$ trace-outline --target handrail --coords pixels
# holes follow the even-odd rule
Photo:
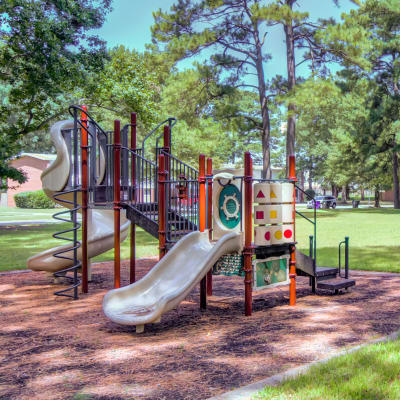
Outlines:
[[[338,258],[339,256],[338,268],[338,272],[339,276],[343,278],[342,274],[341,273],[341,247],[343,243],[345,246],[345,274],[344,278],[348,280],[349,272],[348,253],[348,251],[349,237],[345,237],[345,240],[344,240],[339,243],[339,247],[338,252],[339,250]]]
[[[174,160],[185,166],[185,167],[189,169],[193,172],[198,174],[199,171],[193,167],[182,161],[178,159],[178,158],[167,152],[162,149],[161,148],[160,153],[166,155],[172,160]]]
[[[69,106],[68,110],[70,114],[74,117],[73,111],[71,110],[78,110],[85,114],[90,120],[91,123],[106,137],[107,137],[107,134],[95,120],[85,109],[79,106],[74,105],[70,106]],[[79,124],[81,128],[83,128],[87,131],[90,136],[92,136],[92,135],[87,128],[83,125],[79,119],[77,119],[77,123]]]
[[[171,129],[175,124],[176,124],[177,120],[175,117],[171,117],[167,119],[158,124],[155,128],[146,135],[142,141],[142,147],[143,151],[145,147],[145,142],[151,137],[153,133],[157,131],[164,123],[168,122],[168,123]],[[175,121],[174,123],[171,121]],[[158,139],[157,140],[158,142]]]

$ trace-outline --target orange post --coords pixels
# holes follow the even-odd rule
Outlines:
[[[296,303],[296,263],[295,252],[296,248],[295,244],[291,244],[289,248],[290,253],[289,270],[290,287],[289,302],[290,306],[294,306]],[[289,174],[288,179],[292,180],[294,185],[293,194],[293,223],[294,241],[295,239],[295,205],[296,207],[295,200],[295,182],[297,182],[295,171],[295,156],[290,154],[289,159]]]
[[[82,204],[81,206],[82,210],[82,278],[82,293],[88,293],[88,134],[87,111],[87,107],[82,105],[81,120],[81,182]]]
[[[130,147],[133,152],[130,154],[132,155],[131,162],[131,185],[132,201],[135,202],[136,196],[136,182],[135,177],[136,169],[135,171],[136,163],[136,159],[134,151],[136,150],[136,124],[137,122],[136,117],[136,113],[131,112],[131,140]],[[135,272],[135,260],[136,254],[135,250],[136,242],[135,238],[136,234],[136,225],[131,221],[130,232],[130,283],[134,283],[136,279]]]
[[[120,212],[121,208],[120,201],[120,196],[121,192],[120,188],[121,162],[120,158],[121,154],[120,122],[119,120],[115,120],[114,123],[114,208],[113,206],[114,212],[114,288],[120,288]]]
[[[244,157],[244,192],[245,196],[244,203],[244,213],[245,221],[244,225],[245,229],[245,240],[243,253],[244,257],[244,267],[245,277],[244,281],[245,285],[245,316],[251,316],[252,312],[252,262],[253,248],[251,243],[252,239],[252,190],[253,172],[251,155],[249,152],[245,152]]]
[[[207,172],[206,170],[208,180],[207,181],[207,225],[209,232],[209,239],[212,240],[212,187],[213,183],[212,178],[213,178],[212,165],[212,159],[207,157]],[[212,297],[212,268],[207,274],[207,295]]]
[[[206,162],[204,154],[200,154],[199,159],[199,221],[199,231],[204,233],[206,226]],[[206,276],[200,282],[200,309],[206,309],[207,305],[207,291]]]
[[[159,260],[166,254],[166,220],[165,209],[166,205],[165,200],[165,182],[167,173],[165,169],[165,157],[162,153],[159,156],[158,187],[158,202],[159,224],[159,232],[158,230],[159,238]]]

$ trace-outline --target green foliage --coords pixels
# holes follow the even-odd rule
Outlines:
[[[108,55],[110,59],[106,62],[103,71],[90,74],[90,76],[83,87],[77,91],[76,96],[87,104],[98,121],[106,126],[112,126],[113,119],[126,119],[134,110],[138,115],[138,120],[146,127],[148,127],[157,120],[157,107],[156,100],[160,91],[158,80],[157,71],[149,63],[149,59],[134,50],[127,49],[123,46],[119,46],[109,51]]]
[[[43,190],[39,190],[37,191],[32,191],[24,192],[14,195],[14,199],[17,207],[19,208],[32,209],[44,209],[55,208],[56,204],[45,194]]]
[[[1,96],[0,109],[0,178],[9,177],[18,173],[7,165],[7,160],[18,153],[21,147],[19,141],[21,135],[41,129],[53,118],[64,114],[66,105],[72,101],[69,95],[75,87],[83,85],[88,71],[98,71],[102,69],[105,56],[105,44],[94,35],[87,35],[87,31],[101,26],[104,21],[105,14],[110,10],[110,0],[79,0],[75,1],[43,0],[34,1],[18,0],[3,0],[0,4],[0,92]],[[23,181],[23,176],[19,174],[19,180]]]

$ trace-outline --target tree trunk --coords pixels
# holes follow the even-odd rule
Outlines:
[[[284,25],[286,43],[287,65],[287,69],[288,87],[289,91],[293,90],[295,86],[296,82],[295,67],[295,58],[294,37],[292,21],[291,20]],[[296,107],[292,102],[288,106],[287,136],[286,141],[286,170],[288,173],[289,163],[289,156],[295,154],[295,130],[296,126],[295,111]],[[286,4],[291,9],[296,0],[286,0]]]
[[[364,187],[361,187],[361,200],[364,201],[365,199],[365,191]]]
[[[396,209],[400,209],[400,195],[399,184],[398,167],[399,169],[398,162],[398,156],[397,151],[394,150],[392,159],[393,163],[393,186],[394,204],[394,208]]]
[[[350,198],[350,188],[347,184],[346,186],[346,200],[349,200]]]
[[[261,109],[262,123],[262,130],[261,137],[262,145],[263,161],[263,165],[262,178],[267,179],[271,179],[270,151],[270,121],[268,104],[268,100],[266,96],[266,88],[263,65],[262,49],[262,45],[260,41],[259,36],[258,29],[256,28],[254,37],[256,42],[256,66],[258,82],[259,96],[260,105]]]
[[[343,185],[342,188],[342,203],[346,203],[347,202],[347,198],[346,193],[347,195],[346,189],[346,185]]]
[[[311,170],[309,170],[308,179],[308,189],[312,189],[312,179]]]
[[[375,202],[374,207],[379,208],[380,206],[380,195],[379,188],[375,188]]]

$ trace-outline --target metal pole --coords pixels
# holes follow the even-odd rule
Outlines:
[[[163,154],[159,154],[159,159],[158,182],[158,204],[159,232],[158,230],[159,238],[159,260],[166,254],[166,230],[165,207],[165,181],[166,177],[165,164],[165,157]]]
[[[78,145],[78,121],[77,110],[78,109],[74,108],[74,122],[73,137],[69,136],[70,140],[70,145],[73,140],[73,148],[70,149],[70,165],[73,159],[73,173],[70,173],[70,180],[73,179],[72,184],[74,190],[73,193],[73,203],[74,210],[72,214],[72,219],[74,227],[73,236],[74,249],[73,253],[74,265],[78,265],[78,235],[78,223],[77,219],[78,201],[79,172],[78,155],[79,150]],[[74,299],[78,299],[78,273],[77,268],[74,268]]]
[[[313,235],[310,235],[309,238],[309,255],[312,259],[313,257],[313,243],[314,239]]]
[[[136,117],[136,113],[131,112],[131,140],[130,147],[133,152],[131,154],[131,190],[132,196],[131,201],[135,202],[136,192],[136,169],[136,159],[134,151],[136,150],[136,124],[137,120]],[[136,275],[135,271],[136,267],[135,263],[136,253],[136,239],[135,241],[136,233],[136,226],[134,222],[131,222],[130,231],[130,283],[134,283],[136,279]]]
[[[82,212],[82,293],[88,293],[88,135],[87,112],[87,107],[82,105],[81,120],[81,174]]]
[[[251,244],[252,236],[252,188],[253,174],[252,161],[250,152],[245,152],[244,157],[244,177],[245,205],[244,209],[245,217],[245,241],[243,253],[244,257],[244,267],[245,277],[244,281],[245,287],[245,315],[249,317],[252,313],[252,261],[253,249]]]
[[[348,279],[349,277],[349,237],[345,237],[345,279]]]
[[[115,119],[114,124],[114,209],[114,277],[114,288],[120,288],[120,213],[121,209],[120,202],[120,192],[121,194],[120,185],[120,169],[121,165],[120,161],[121,149],[120,126],[120,121]]]
[[[204,233],[206,226],[206,162],[204,154],[200,154],[199,159],[199,221],[199,231]],[[200,309],[206,309],[207,305],[207,287],[206,276],[200,282]]]
[[[207,227],[209,231],[209,239],[212,240],[212,188],[213,184],[212,159],[207,157],[207,172],[206,170],[208,180],[207,181]],[[207,295],[212,296],[213,289],[212,286],[212,268],[207,274]]]
[[[295,255],[296,247],[294,243],[289,247],[290,255],[289,269],[290,289],[290,293],[289,304],[293,307],[296,303],[296,260]],[[295,171],[295,156],[290,154],[289,159],[289,174],[288,179],[294,182],[293,183],[293,223],[294,241],[295,239],[295,209],[296,205],[295,200],[296,200],[295,193],[295,182],[297,182]]]

